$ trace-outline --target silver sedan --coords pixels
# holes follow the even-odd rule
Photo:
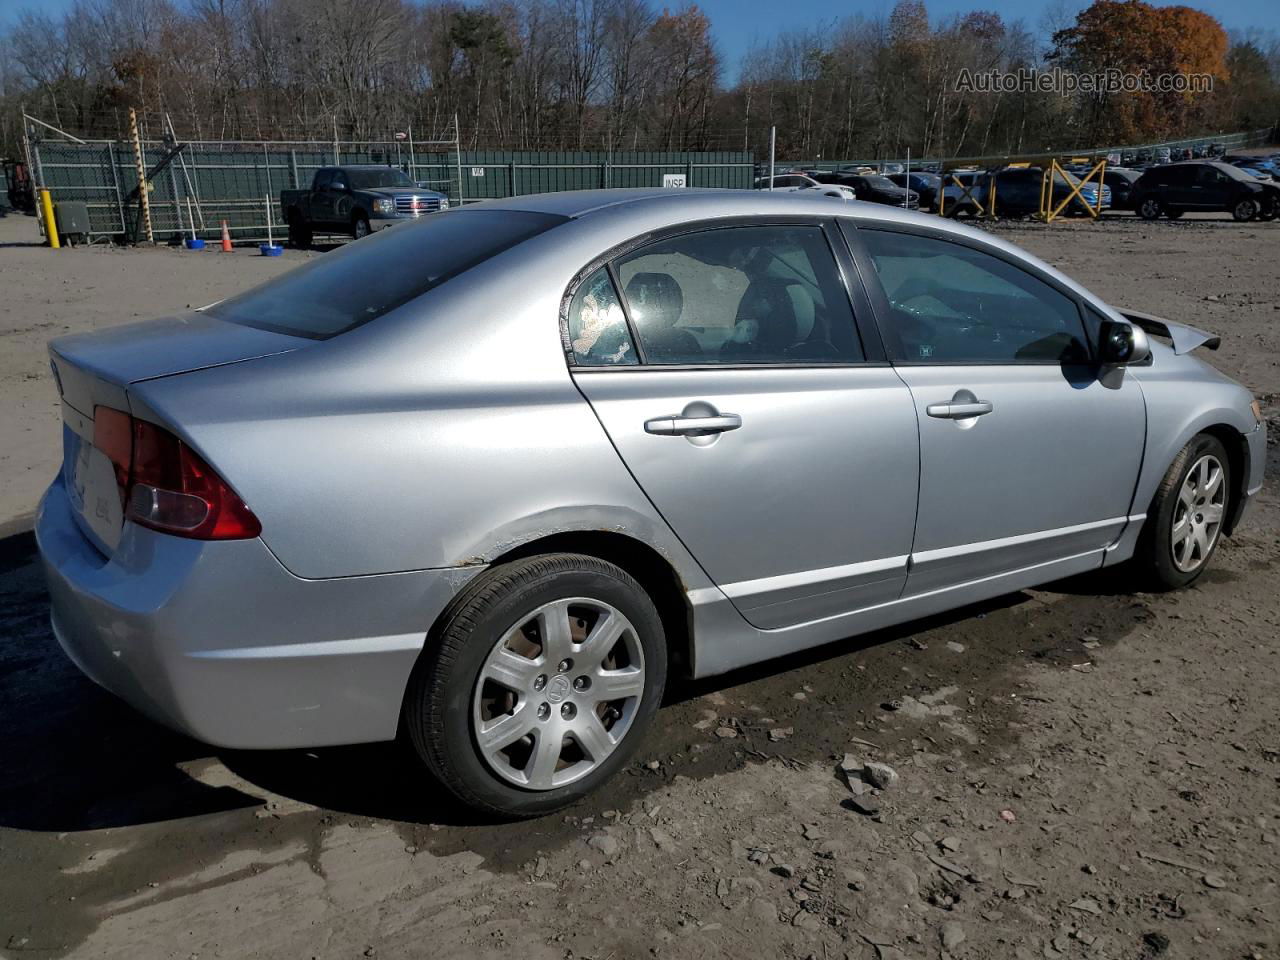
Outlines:
[[[627,763],[675,673],[702,677],[1074,574],[1124,565],[1152,588],[1178,588],[1198,577],[1263,483],[1264,426],[1248,392],[1190,352],[1218,341],[1197,329],[1112,307],[1013,245],[956,224],[885,207],[774,192],[603,190],[480,203],[361,240],[244,294],[182,316],[55,340],[50,348],[64,412],[64,465],[40,505],[37,534],[49,579],[54,631],[69,656],[91,677],[161,722],[225,748],[294,748],[388,740],[404,729],[441,784],[491,816],[539,815],[579,798]]]

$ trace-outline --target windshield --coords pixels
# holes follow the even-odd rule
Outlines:
[[[414,183],[407,174],[398,169],[391,168],[383,169],[347,169],[350,188],[356,189],[381,188],[388,187],[413,187]]]
[[[562,222],[564,217],[530,212],[494,210],[456,210],[380,232],[351,243],[238,296],[220,302],[205,311],[219,319],[295,336],[323,339],[338,335],[384,314],[490,258]]]
[[[869,176],[865,178],[868,184],[881,189],[894,189],[898,186],[884,176]]]

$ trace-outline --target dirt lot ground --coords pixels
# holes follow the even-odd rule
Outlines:
[[[0,540],[0,957],[412,957],[629,958],[633,957],[928,958],[1280,958],[1280,501],[1271,487],[1195,588],[1172,595],[1131,594],[1110,577],[1065,582],[674,691],[632,770],[569,813],[522,825],[479,824],[447,801],[393,745],[253,755],[215,750],[157,728],[82,678],[57,650],[29,535]],[[0,220],[0,520],[17,530],[57,465],[57,417],[43,344],[50,337],[212,300],[300,259],[170,252],[36,249],[29,219]],[[1224,346],[1209,359],[1256,391],[1279,434],[1280,283],[1275,254],[1280,225],[1189,219],[1147,225],[1126,219],[1098,224],[1008,224],[997,231],[1063,268],[1111,300],[1221,332]],[[878,814],[858,813],[837,768],[845,755],[892,764],[900,780],[873,800]]]

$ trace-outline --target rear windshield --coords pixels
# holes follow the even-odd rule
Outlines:
[[[346,332],[401,305],[478,264],[566,220],[560,216],[521,211],[485,210],[459,210],[430,216],[418,222],[393,227],[349,244],[253,289],[208,308],[206,312],[223,320],[295,336],[324,339]]]
[[[355,189],[362,189],[392,187],[413,187],[414,183],[406,173],[398,169],[387,168],[374,170],[348,169],[347,173],[350,186]]]

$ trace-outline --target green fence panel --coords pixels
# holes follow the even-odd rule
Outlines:
[[[543,192],[618,187],[664,187],[664,175],[683,178],[684,186],[749,189],[754,181],[754,157],[748,152],[462,151],[418,148],[411,152],[404,140],[363,143],[189,142],[151,182],[148,195],[154,239],[176,243],[193,230],[206,240],[217,240],[224,220],[234,240],[246,242],[265,239],[270,216],[273,238],[285,235],[279,202],[281,190],[308,187],[317,169],[334,164],[388,164],[405,170],[424,188],[445,193],[453,204]],[[128,200],[138,181],[132,146],[124,141],[80,144],[42,139],[33,143],[38,179],[52,190],[54,200],[83,200],[89,205],[92,236],[118,236],[132,231],[138,220],[136,203]],[[148,141],[143,152],[148,173],[169,153],[167,145]]]

